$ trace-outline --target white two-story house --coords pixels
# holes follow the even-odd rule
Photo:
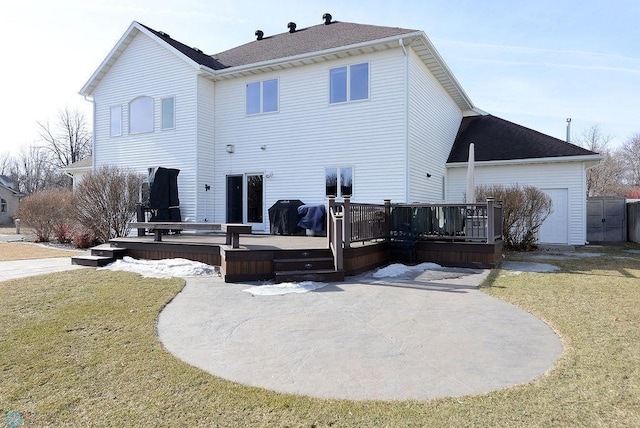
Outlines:
[[[93,166],[118,165],[146,174],[150,167],[179,168],[178,185],[182,218],[200,221],[249,223],[255,231],[269,232],[268,208],[280,199],[298,199],[308,204],[324,203],[327,195],[351,195],[354,202],[463,202],[468,143],[476,143],[477,184],[531,184],[543,188],[553,198],[556,210],[541,232],[540,241],[573,244],[585,244],[585,169],[599,161],[599,155],[487,114],[475,107],[423,31],[339,22],[325,15],[321,24],[299,30],[290,22],[286,33],[268,36],[256,30],[254,41],[212,56],[134,21],[80,92],[94,103]]]

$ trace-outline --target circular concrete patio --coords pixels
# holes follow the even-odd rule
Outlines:
[[[166,349],[184,361],[222,378],[279,392],[326,398],[362,400],[428,399],[481,393],[529,381],[545,373],[562,353],[562,342],[547,325],[527,312],[476,290],[483,275],[464,275],[458,279],[446,279],[456,274],[441,274],[441,279],[426,273],[417,277],[382,281],[364,275],[348,282],[327,286],[314,292],[276,296],[254,296],[242,291],[253,286],[246,284],[226,284],[217,278],[187,278],[187,286],[160,314],[158,325],[159,336]]]

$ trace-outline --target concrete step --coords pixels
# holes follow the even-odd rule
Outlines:
[[[101,267],[111,263],[116,260],[114,258],[105,256],[87,255],[78,256],[72,257],[71,262],[74,266],[75,265],[94,267]]]
[[[339,282],[344,281],[345,276],[344,271],[336,271],[332,269],[320,269],[316,270],[281,271],[275,271],[275,283],[288,282],[314,281],[317,282]]]

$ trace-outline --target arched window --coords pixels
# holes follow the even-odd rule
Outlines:
[[[129,133],[132,134],[138,133],[153,132],[154,128],[154,102],[153,98],[144,96],[133,99],[129,104]]]

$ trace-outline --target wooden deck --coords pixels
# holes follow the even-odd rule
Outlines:
[[[199,233],[184,232],[174,235],[164,235],[161,242],[154,241],[153,236],[117,238],[110,241],[112,246],[127,249],[129,256],[140,259],[184,258],[221,267],[222,274],[226,282],[272,280],[276,278],[276,269],[285,259],[292,262],[296,259],[308,268],[331,256],[326,237],[265,235],[259,234],[241,235],[239,249],[226,244],[226,237],[224,233]],[[502,253],[502,242],[497,242],[492,244],[472,242],[444,242],[422,241],[417,244],[414,259],[410,260],[392,254],[389,242],[382,240],[353,243],[344,250],[344,275],[356,275],[396,261],[413,263],[432,262],[447,266],[489,268],[495,267]]]

